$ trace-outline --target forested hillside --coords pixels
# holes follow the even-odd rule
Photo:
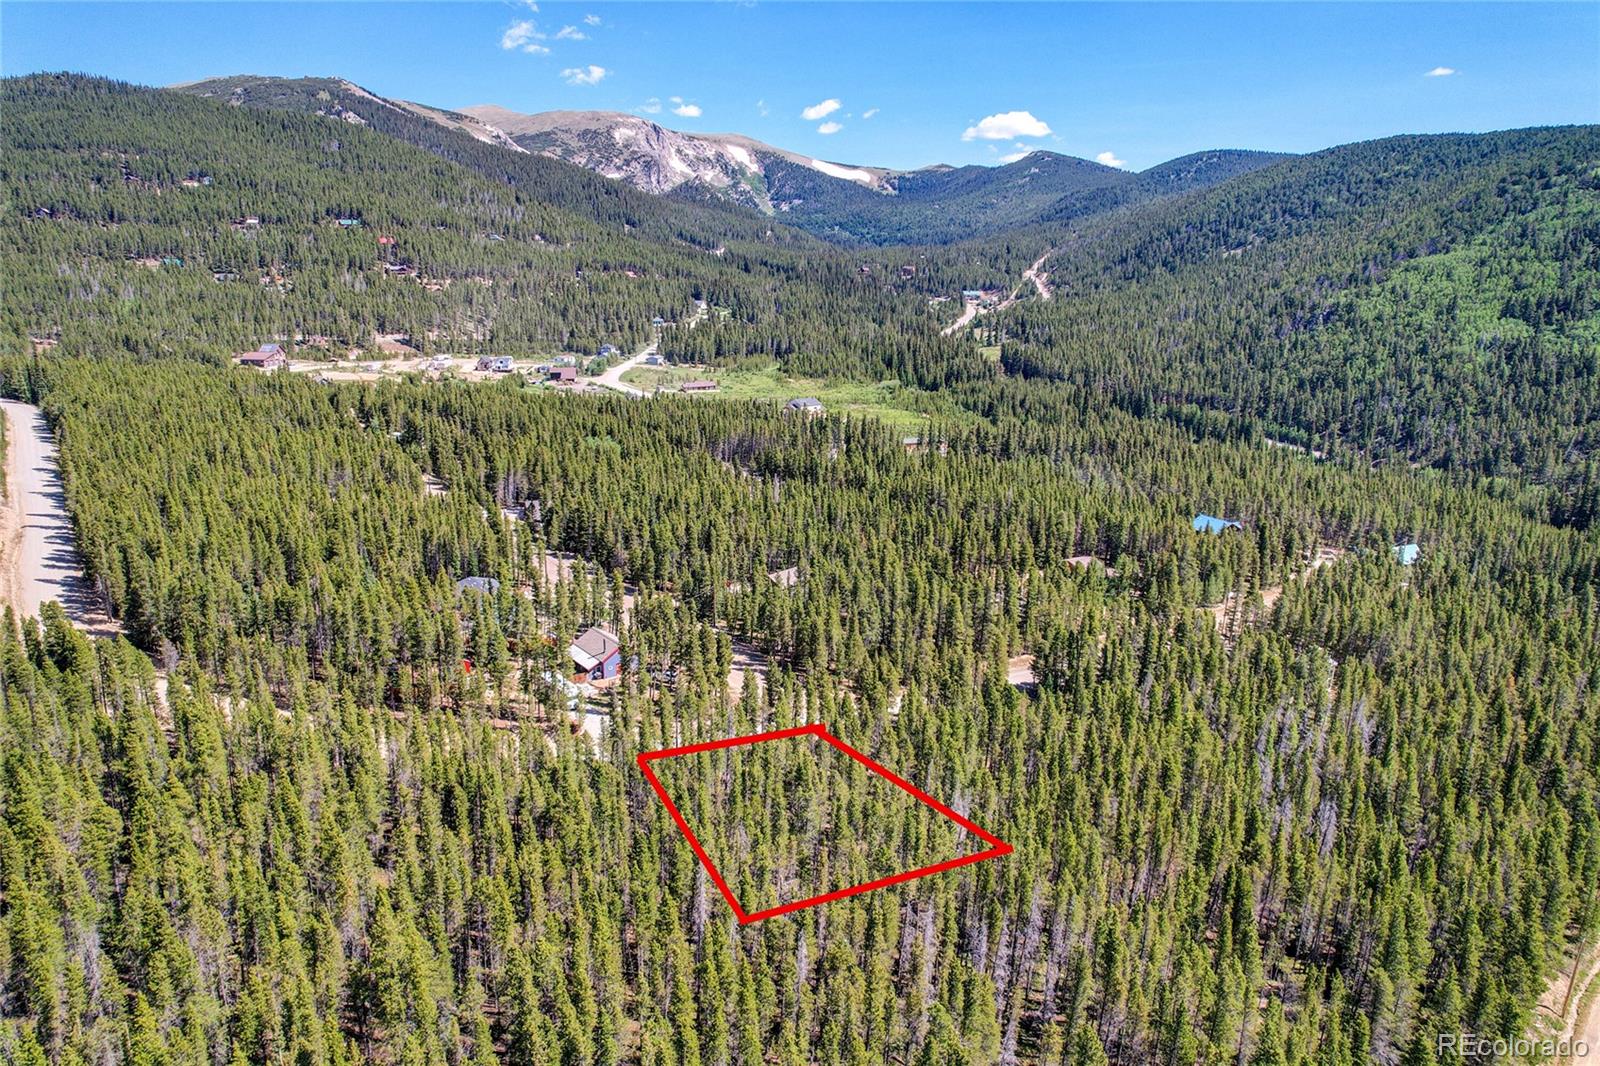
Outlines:
[[[91,569],[137,642],[176,668],[163,713],[146,662],[121,644],[91,647],[56,618],[0,633],[4,808],[0,810],[0,952],[10,1053],[24,1062],[306,1062],[991,1063],[1424,1061],[1437,1030],[1519,1033],[1564,941],[1596,931],[1600,882],[1599,543],[1526,517],[1514,503],[1407,470],[1347,470],[1260,445],[1189,442],[1181,428],[1086,404],[1071,423],[948,431],[949,450],[908,452],[876,423],[785,418],[766,405],[553,397],[514,387],[416,383],[331,387],[178,361],[57,359],[6,363],[4,388],[39,396],[58,428],[72,505]],[[1017,846],[1009,857],[741,929],[721,905],[631,761],[637,750],[817,719]],[[786,882],[830,840],[873,839],[885,810],[842,777],[744,775],[707,798],[740,813],[826,808],[843,820],[756,834],[750,867]],[[598,749],[559,726],[561,702],[538,678],[573,632],[595,621],[617,625],[631,657]],[[1348,550],[1227,640],[1197,606],[1297,574],[1319,544]],[[723,683],[735,639],[771,654],[771,678],[733,703]],[[549,585],[540,553],[569,551],[600,566],[591,580]],[[1246,520],[1245,534],[1208,538],[1188,526],[1201,507]],[[1007,656],[1036,654],[1037,692],[1005,683]],[[454,581],[476,573],[501,579],[493,597],[457,592]],[[1412,536],[1423,546],[1416,566],[1397,566],[1389,545]],[[796,565],[793,589],[763,574]],[[449,489],[425,495],[424,471]]]
[[[1056,201],[1051,220],[946,247],[838,249],[769,219],[645,195],[324,81],[255,85],[252,107],[70,75],[1,82],[6,202],[0,217],[0,394],[39,403],[58,436],[65,492],[88,578],[128,638],[90,643],[53,607],[40,620],[0,617],[0,1061],[24,1064],[854,1066],[1331,1066],[1430,1062],[1436,1033],[1522,1034],[1566,950],[1600,936],[1600,313],[1600,133],[1591,128],[1394,139],[1285,160],[1212,152]],[[633,761],[640,751],[815,721],[1014,846],[1012,855],[747,926],[735,922]],[[659,340],[666,359],[938,391],[912,440],[873,419],[798,416],[762,400],[564,395],[514,379],[331,384],[223,365],[227,352],[281,336],[300,358],[330,357],[389,332],[436,351],[530,353]],[[918,819],[850,767],[786,754],[749,773],[725,758],[672,778],[749,900],[774,904],[827,877],[915,866],[972,842]],[[568,642],[591,625],[620,637],[622,674],[569,713]],[[969,327],[941,336],[968,287],[1001,294]],[[1242,523],[1215,537],[1192,527],[1202,511]],[[1021,273],[1049,249],[1039,288]]]
[[[1350,146],[1286,161],[1196,194],[1073,223],[1051,237],[1060,250],[1047,261],[1056,298],[1020,304],[1004,320],[1006,370],[1029,379],[1066,380],[1106,394],[1125,409],[1222,427],[1252,425],[1275,437],[1327,451],[1352,450],[1373,461],[1407,461],[1486,474],[1520,473],[1544,481],[1576,476],[1600,443],[1600,129],[1583,126],[1468,136],[1408,137]]]
[[[803,166],[775,160],[766,166],[770,196],[783,207],[782,219],[827,239],[851,245],[944,244],[980,238],[1045,221],[1058,222],[1210,186],[1287,157],[1265,152],[1217,151],[1184,157],[1137,174],[1047,151],[1036,151],[1017,161],[998,166],[933,167],[893,176],[893,196],[827,177]]]
[[[920,287],[1003,283],[1009,264],[996,254],[985,265],[964,252],[949,252],[943,266],[924,262],[915,282],[888,283],[903,256],[878,259],[876,269],[785,228],[730,220],[725,212],[656,201],[562,163],[520,155],[423,122],[443,142],[438,154],[334,117],[247,108],[75,76],[38,76],[1,83],[9,208],[0,222],[7,287],[0,341],[10,352],[28,351],[28,336],[59,341],[62,352],[220,355],[275,338],[324,342],[309,358],[369,347],[375,334],[402,334],[423,350],[512,352],[591,351],[602,342],[634,347],[649,335],[651,318],[684,318],[700,298],[728,311],[731,323],[769,337],[770,357],[796,354],[841,373],[891,377],[899,366],[927,381],[944,380],[958,342],[939,343]]]

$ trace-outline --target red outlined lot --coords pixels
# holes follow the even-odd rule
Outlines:
[[[742,925],[748,924],[1005,855],[1012,853],[1013,847],[830,734],[824,724],[818,724],[640,753],[636,761],[641,771],[667,809],[707,873]],[[969,832],[989,846],[985,850],[753,912],[745,910],[649,764],[659,760],[802,736],[815,736]]]

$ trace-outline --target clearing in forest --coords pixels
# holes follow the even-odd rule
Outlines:
[[[822,724],[640,753],[637,764],[742,925],[1009,854],[1013,848],[950,807],[831,735]]]

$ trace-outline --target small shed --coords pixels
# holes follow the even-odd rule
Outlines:
[[[553,382],[576,382],[577,369],[572,366],[553,366],[548,370],[547,380]]]
[[[617,676],[621,662],[621,649],[619,640],[614,633],[596,626],[583,631],[569,646],[569,656],[577,670],[591,680],[602,680]]]
[[[1242,522],[1230,520],[1205,514],[1199,514],[1192,520],[1192,528],[1197,532],[1216,535],[1232,530],[1243,530]]]
[[[597,353],[600,358],[610,358],[620,354],[620,350],[616,345],[610,344],[603,344],[599,346]]]

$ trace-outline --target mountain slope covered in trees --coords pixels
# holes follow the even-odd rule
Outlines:
[[[551,112],[525,116],[496,107],[476,107],[463,114],[380,97],[346,81],[329,78],[287,79],[238,75],[174,87],[179,91],[244,106],[321,113],[365,125],[461,161],[469,156],[526,184],[525,171],[560,174],[560,186],[573,184],[563,168],[551,168],[545,156],[620,179],[612,195],[644,215],[670,213],[669,207],[641,208],[634,188],[670,194],[675,201],[713,206],[730,203],[750,208],[829,240],[848,245],[941,244],[988,235],[1042,219],[1061,219],[1206,186],[1284,158],[1274,153],[1233,150],[1197,153],[1137,174],[1043,150],[1004,166],[929,167],[911,171],[829,163],[736,135],[681,133],[639,116],[605,112]],[[482,147],[523,148],[529,157],[518,161]],[[441,139],[439,127],[463,134],[460,138]]]
[[[249,108],[74,76],[38,76],[4,81],[7,211],[2,253],[8,281],[2,330],[10,350],[25,351],[29,335],[59,340],[63,351],[220,354],[275,338],[330,337],[330,350],[369,345],[374,334],[402,333],[426,350],[526,352],[591,351],[603,341],[634,347],[650,335],[652,317],[686,318],[698,298],[728,311],[730,320],[782,339],[774,357],[794,348],[841,371],[888,376],[883,363],[915,364],[926,381],[943,380],[959,343],[934,337],[924,296],[907,285],[884,286],[899,257],[863,273],[860,260],[783,226],[652,198],[559,162],[519,154],[416,119],[444,144],[437,153],[336,117]],[[1007,271],[999,256],[982,265],[954,250],[940,263],[923,261],[918,288],[1002,283]]]
[[[0,961],[7,1047],[22,1061],[615,1063],[1362,1062],[1429,1055],[1434,1032],[1518,1033],[1566,939],[1595,932],[1600,891],[1597,541],[1526,517],[1513,502],[1404,470],[1345,470],[1261,446],[1190,442],[1178,427],[1086,407],[1069,433],[1021,425],[951,434],[948,454],[910,453],[874,422],[789,419],[760,404],[553,398],[504,385],[336,386],[193,364],[73,358],[0,367],[4,389],[37,396],[60,431],[68,486],[90,568],[141,645],[177,663],[164,712],[146,661],[121,642],[90,646],[57,616],[0,632],[0,767],[9,801],[0,813]],[[632,754],[668,743],[781,727],[817,719],[1016,845],[1013,856],[744,928],[734,922],[633,766]],[[872,839],[886,809],[844,778],[788,775],[719,780],[704,801],[747,815],[825,807],[843,821],[750,834],[749,865],[785,885],[833,837]],[[616,626],[637,662],[605,697],[611,725],[596,750],[564,728],[563,699],[540,680],[572,633],[594,622]],[[1227,643],[1196,605],[1297,572],[1320,543],[1351,550]],[[772,656],[771,682],[732,702],[724,682],[734,638]],[[1196,504],[1248,520],[1247,534],[1208,538],[1188,528]],[[546,584],[546,549],[598,562],[591,579]],[[1036,694],[1006,684],[1007,656],[1035,653]],[[1402,569],[1388,545],[1414,534],[1423,558]],[[506,521],[500,505],[539,500],[537,522]],[[469,573],[501,579],[490,597],[454,588]],[[762,575],[794,564],[804,579],[786,590]],[[1115,562],[1116,577],[1071,560],[1086,552]],[[906,836],[885,859],[914,859],[921,842]],[[420,492],[423,470],[450,486],[443,498]]]
[[[38,403],[58,436],[67,503],[89,579],[128,638],[90,643],[53,607],[39,620],[0,616],[0,1060],[36,1066],[493,1066],[1345,1065],[1431,1062],[1437,1032],[1518,1035],[1567,950],[1600,935],[1600,500],[1594,475],[1597,130],[1569,129],[1382,141],[1267,164],[1212,153],[1154,172],[1152,199],[1097,186],[1057,218],[947,247],[842,250],[756,215],[653,198],[471,129],[326,82],[273,88],[259,108],[69,75],[0,82],[7,200],[0,219],[0,393]],[[815,722],[1013,844],[1012,855],[749,926],[738,926],[633,763],[641,750]],[[696,328],[661,331],[668,358],[921,387],[960,418],[929,418],[912,443],[873,419],[796,417],[760,400],[559,396],[516,380],[333,384],[223,365],[231,347],[319,332],[352,344],[390,330],[448,350],[531,352],[642,340],[700,298],[721,310]],[[961,843],[900,812],[853,774],[790,759],[754,774],[724,764],[677,781],[763,903],[829,873],[912,865]],[[582,707],[606,724],[593,741],[568,711],[566,644],[589,625],[613,628],[626,650],[620,679]],[[1024,294],[947,337],[953,306],[927,301],[971,286]],[[1048,301],[1020,276],[1047,249]],[[1241,521],[1224,536],[1194,531],[1199,511]]]
[[[1008,338],[1002,360],[1011,373],[1037,381],[1064,380],[1104,393],[1130,411],[1179,417],[1213,426],[1252,424],[1271,435],[1322,450],[1350,449],[1372,460],[1401,460],[1490,474],[1518,471],[1546,481],[1583,468],[1600,447],[1600,192],[1600,127],[1388,139],[1291,159],[1205,191],[1070,223],[1050,236],[1058,251],[1046,261],[1056,298],[1019,304],[993,325]]]

